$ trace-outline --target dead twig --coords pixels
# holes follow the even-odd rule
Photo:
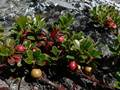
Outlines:
[[[7,66],[6,64],[0,64],[0,68]]]
[[[20,88],[22,79],[21,77],[18,85],[18,90],[20,90]]]
[[[46,82],[45,83],[50,85],[54,87],[58,90],[65,90],[64,86],[62,85],[60,85],[56,84],[49,80],[45,78],[41,78],[40,81]]]
[[[97,80],[94,76],[94,78],[83,73],[82,70],[77,71],[77,74],[80,75],[81,75],[85,78],[93,82],[94,83],[95,83],[100,86],[104,88],[106,88],[110,90],[115,90],[113,88],[107,85],[103,82],[99,80]]]

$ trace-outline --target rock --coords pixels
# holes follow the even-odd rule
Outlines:
[[[5,7],[7,0],[1,0],[0,3],[1,1],[0,5],[0,9],[2,7]]]
[[[115,1],[116,3],[120,3],[120,0],[112,0]]]
[[[22,78],[20,88],[20,90],[31,90],[31,87],[30,89],[29,83],[26,82],[24,78]]]
[[[5,87],[3,88],[8,88],[9,87],[6,83],[6,82],[0,79],[0,88],[2,88]],[[2,89],[0,89],[0,90],[1,90]]]
[[[29,83],[25,82],[25,79],[23,77],[20,82],[20,79],[16,80],[13,80],[13,83],[11,83],[10,88],[12,90],[18,90],[18,88],[21,90],[30,90],[31,88],[29,85]]]
[[[62,84],[64,84],[66,86],[67,90],[83,90],[83,88],[79,85],[77,84],[69,78],[65,77],[63,77],[63,79],[61,80],[63,80]]]
[[[71,4],[64,1],[56,0],[48,0],[46,1],[51,2],[56,6],[57,5],[70,9],[75,9],[75,7],[71,5]]]

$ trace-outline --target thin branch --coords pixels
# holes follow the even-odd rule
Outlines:
[[[79,75],[81,74],[83,77],[91,81],[96,83],[98,85],[104,88],[107,88],[111,90],[115,90],[113,88],[107,85],[105,85],[105,83],[96,79],[96,78],[91,77],[83,73],[82,70],[80,70],[76,73]]]
[[[21,77],[18,85],[18,90],[20,90],[20,88],[22,79]]]
[[[40,79],[40,80],[54,87],[58,90],[64,90],[66,88],[62,85],[60,85],[56,84],[49,80],[45,78],[44,78]]]
[[[0,68],[7,66],[6,64],[0,64]]]

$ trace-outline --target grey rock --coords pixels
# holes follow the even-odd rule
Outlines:
[[[5,7],[7,0],[0,0],[0,8],[3,7]]]
[[[25,82],[25,80],[26,79],[22,78],[20,88],[20,90],[30,90],[31,89],[29,85],[29,83]]]
[[[6,82],[0,79],[0,88],[5,87],[9,87],[6,83]]]
[[[48,2],[52,2],[55,6],[59,5],[66,8],[70,9],[74,9],[76,8],[69,3],[64,1],[56,0],[47,0]]]

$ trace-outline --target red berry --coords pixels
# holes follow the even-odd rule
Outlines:
[[[15,47],[16,51],[21,52],[25,52],[26,48],[22,45],[18,45]]]
[[[8,62],[10,65],[14,65],[16,63],[20,62],[22,60],[22,56],[17,54],[14,54],[14,55],[8,58]]]
[[[116,23],[113,21],[111,17],[109,17],[105,22],[105,26],[111,29],[116,29],[117,27]]]
[[[53,40],[55,38],[57,34],[60,30],[57,28],[53,28],[53,30],[50,34],[50,36]]]
[[[48,46],[53,46],[54,42],[50,41],[48,42]]]
[[[116,29],[117,27],[117,25],[115,23],[112,25],[112,29]]]
[[[77,63],[75,61],[71,61],[70,60],[69,65],[70,70],[74,71],[77,67]]]
[[[108,27],[112,29],[116,29],[117,27],[117,26],[114,22],[110,22],[109,24],[108,22]]]
[[[64,36],[61,36],[56,40],[61,43],[64,42]]]
[[[20,55],[15,55],[11,56],[13,57],[16,63],[18,63],[20,60],[21,62],[22,56]]]

